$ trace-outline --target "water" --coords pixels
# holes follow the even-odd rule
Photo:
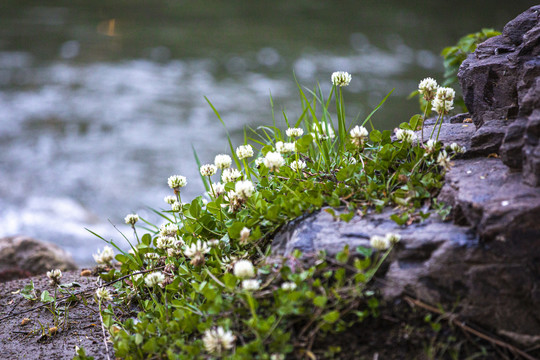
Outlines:
[[[192,198],[202,191],[192,150],[193,145],[203,163],[212,161],[215,154],[228,151],[225,133],[204,98],[208,97],[224,118],[236,144],[241,142],[243,125],[257,126],[271,123],[269,97],[271,92],[278,113],[285,108],[290,119],[300,114],[293,72],[301,84],[311,88],[320,80],[323,91],[328,91],[330,74],[338,69],[353,73],[353,81],[345,94],[349,115],[366,115],[392,88],[397,89],[374,120],[381,128],[391,128],[418,111],[415,102],[404,99],[424,76],[434,76],[441,80],[442,67],[438,52],[461,36],[485,26],[499,28],[533,3],[523,1],[436,2],[420,1],[408,4],[398,1],[377,2],[373,1],[292,1],[252,2],[211,0],[203,2],[133,0],[129,2],[91,1],[46,1],[4,0],[0,5],[0,236],[24,234],[59,244],[71,252],[80,264],[91,264],[91,253],[105,244],[84,229],[89,228],[109,239],[121,242],[121,238],[109,221],[129,235],[129,228],[122,223],[124,215],[133,211],[152,219],[147,207],[164,208],[163,197],[170,194],[165,181],[171,174],[183,174],[190,179],[183,198]]]

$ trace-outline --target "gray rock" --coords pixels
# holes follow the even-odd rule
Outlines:
[[[42,274],[52,269],[71,270],[77,269],[76,265],[73,261],[68,253],[59,247],[53,244],[40,241],[32,238],[21,236],[0,238],[0,281],[12,279],[14,274],[27,275],[33,275]]]
[[[477,127],[477,132],[472,139],[472,150],[480,154],[500,151],[504,163],[515,170],[523,168],[526,175],[523,179],[528,184],[536,186],[540,185],[540,159],[537,155],[537,140],[525,141],[533,136],[528,134],[529,130],[528,122],[533,121],[532,116],[535,110],[540,108],[540,39],[540,6],[534,6],[520,15],[505,26],[501,35],[489,39],[478,46],[476,51],[463,62],[458,75],[463,90],[465,102]]]

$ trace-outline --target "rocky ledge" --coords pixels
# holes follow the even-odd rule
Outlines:
[[[307,257],[323,249],[331,256],[348,244],[352,250],[360,245],[368,247],[370,236],[396,232],[402,236],[379,280],[381,292],[388,302],[395,302],[408,295],[457,313],[465,320],[475,323],[525,346],[540,345],[540,186],[540,45],[540,6],[534,6],[506,25],[502,34],[483,43],[461,66],[459,76],[469,114],[459,115],[445,121],[439,140],[448,145],[456,141],[468,150],[445,175],[445,184],[437,199],[452,206],[451,221],[445,223],[436,213],[424,221],[401,227],[389,219],[394,209],[388,209],[380,214],[372,213],[354,217],[349,223],[339,222],[323,210],[288,224],[276,236],[273,243],[273,254],[286,255],[299,248]],[[473,122],[464,122],[470,116]],[[430,134],[430,127],[423,134]]]

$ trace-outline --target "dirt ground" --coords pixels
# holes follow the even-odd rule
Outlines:
[[[68,319],[64,322],[64,316],[58,317],[57,332],[51,335],[48,330],[54,326],[54,318],[47,306],[24,313],[20,313],[42,304],[38,301],[30,301],[22,297],[19,291],[33,281],[38,296],[45,290],[54,295],[54,287],[49,284],[49,280],[45,275],[0,283],[0,355],[0,359],[23,359],[27,360],[36,359],[71,359],[75,354],[75,346],[83,346],[87,354],[97,359],[107,359],[102,330],[97,305],[93,299],[93,291],[89,292],[86,306],[82,300],[72,303],[68,308]],[[81,270],[63,273],[62,283],[78,282],[81,286],[70,288],[71,292],[76,292],[93,287],[97,284],[97,278],[93,276],[84,277],[80,276]],[[114,359],[111,342],[109,345],[109,356]],[[7,315],[16,315],[6,319]]]

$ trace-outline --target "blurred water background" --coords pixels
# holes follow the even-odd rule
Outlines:
[[[165,182],[171,174],[183,174],[190,180],[182,196],[186,199],[199,195],[203,190],[190,146],[195,147],[203,163],[212,162],[215,154],[228,151],[225,133],[203,96],[209,97],[227,123],[235,144],[241,143],[243,127],[271,124],[269,94],[273,96],[277,114],[284,108],[290,118],[298,117],[300,108],[293,72],[301,85],[312,88],[319,82],[328,93],[331,72],[338,70],[350,71],[354,79],[344,94],[350,116],[365,115],[394,87],[394,93],[374,119],[380,128],[390,129],[418,111],[417,103],[405,99],[423,77],[430,76],[442,80],[441,48],[456,42],[463,35],[489,26],[501,30],[505,23],[534,3],[525,1],[367,1],[275,0],[271,1],[211,0],[197,1],[173,0],[48,0],[44,1],[2,0],[0,4],[0,236],[23,234],[56,243],[70,251],[81,265],[92,263],[91,253],[105,244],[86,231],[85,227],[121,243],[121,238],[109,221],[130,236],[132,231],[123,223],[124,214],[134,212],[158,222],[147,207],[164,208],[163,196],[171,194]]]

